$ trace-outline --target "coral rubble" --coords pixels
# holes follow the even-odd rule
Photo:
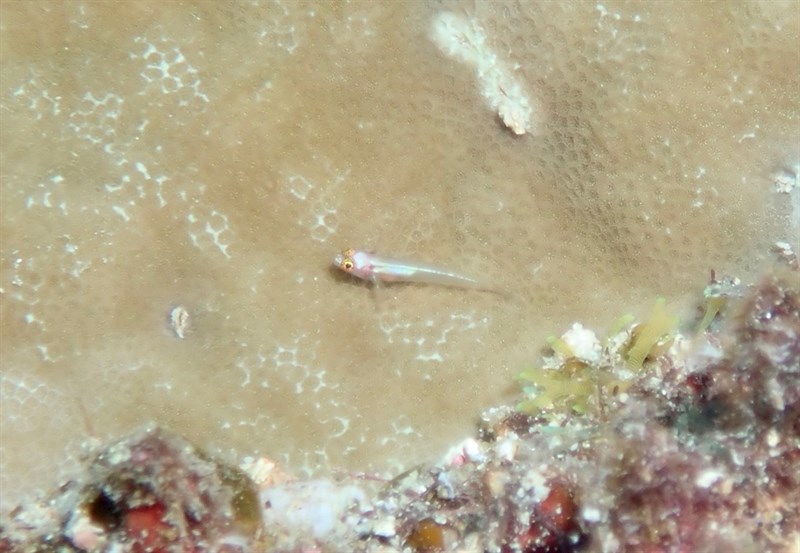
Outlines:
[[[67,483],[50,499],[34,506],[22,506],[12,513],[11,523],[3,525],[0,551],[6,548],[15,551],[129,551],[137,553],[164,551],[207,551],[230,552],[243,551],[254,542],[260,521],[255,485],[240,469],[210,460],[182,438],[158,428],[145,428],[105,448],[89,463],[82,481]]]

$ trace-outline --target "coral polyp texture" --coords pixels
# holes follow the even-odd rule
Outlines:
[[[536,413],[501,406],[484,411],[474,436],[455,445],[437,464],[421,465],[388,479],[366,473],[340,472],[336,478],[299,478],[269,458],[244,458],[239,468],[213,460],[175,435],[150,427],[94,453],[82,475],[45,500],[23,504],[2,522],[0,548],[35,551],[57,546],[64,551],[256,551],[397,552],[466,551],[546,553],[641,551],[791,551],[800,544],[800,344],[800,288],[797,271],[769,275],[734,301],[718,331],[674,337],[677,345],[647,360],[648,366],[633,375],[625,392],[608,398],[603,410],[571,411],[555,425]],[[626,362],[608,363],[599,356],[585,360],[592,370],[628,371]]]
[[[269,459],[297,478],[355,472],[385,478],[440,458],[452,444],[472,434],[475,415],[490,406],[548,399],[535,395],[517,396],[516,374],[536,368],[546,335],[561,335],[577,321],[599,340],[633,330],[613,325],[626,312],[643,324],[659,296],[670,316],[693,322],[698,291],[708,284],[709,271],[748,283],[772,263],[796,264],[798,217],[800,19],[794,2],[687,3],[678,10],[670,2],[298,2],[288,0],[184,3],[131,0],[122,3],[46,0],[0,3],[0,509],[4,513],[65,481],[80,479],[85,443],[109,443],[147,424],[169,429],[210,454],[235,463],[244,456]],[[576,332],[570,369],[582,386],[547,403],[546,421],[604,413],[640,379],[657,388],[660,374],[653,360],[680,341],[630,349],[643,364],[624,373],[592,371],[595,355]],[[505,295],[418,285],[385,286],[375,291],[329,268],[332,255],[350,245],[391,257],[423,260],[473,276]],[[588,519],[558,520],[551,505],[582,511],[581,484],[552,469],[538,493],[526,491],[510,506],[493,499],[507,526],[529,545],[545,534],[578,546],[594,531]],[[395,531],[417,545],[449,537],[448,519],[420,509],[419,519]],[[675,424],[708,424],[702,415],[725,401],[716,398],[677,417]],[[708,328],[715,333],[733,297],[710,306]],[[532,519],[549,519],[546,530],[523,528]],[[346,504],[370,505],[345,487]],[[678,459],[681,443],[663,446]],[[303,486],[306,496],[327,487]],[[618,520],[623,530],[642,521]]]

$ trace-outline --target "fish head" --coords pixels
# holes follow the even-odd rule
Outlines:
[[[333,265],[345,272],[359,278],[366,279],[373,278],[370,271],[371,265],[367,258],[367,254],[351,249],[346,249],[334,257],[333,261]]]

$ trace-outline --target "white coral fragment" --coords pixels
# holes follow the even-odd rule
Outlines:
[[[570,349],[574,354],[575,357],[589,364],[596,364],[600,361],[602,350],[601,345],[596,335],[592,330],[584,328],[580,323],[574,323],[571,329],[562,335],[561,339]]]
[[[287,536],[310,536],[316,539],[339,541],[343,539],[352,529],[352,521],[347,518],[350,511],[358,512],[360,506],[367,502],[366,496],[361,489],[353,485],[339,485],[331,481],[322,479],[302,482],[295,482],[269,487],[261,492],[261,504],[264,508],[264,521],[268,528],[285,532]]]
[[[723,477],[722,473],[715,469],[706,469],[698,475],[695,480],[696,485],[702,488],[706,489],[712,486],[712,485]]]
[[[169,317],[169,324],[171,329],[177,338],[184,339],[191,325],[191,317],[188,310],[183,305],[178,305],[171,310]]]
[[[800,164],[797,164],[790,168],[786,168],[774,174],[773,179],[774,188],[777,193],[782,193],[789,194],[796,188],[800,188]]]
[[[532,131],[533,110],[529,99],[524,90],[523,84],[508,67],[486,44],[486,36],[482,28],[474,21],[449,12],[444,12],[435,17],[433,28],[433,40],[444,53],[450,57],[475,67],[482,94],[493,110],[497,112],[504,124],[518,136]]]

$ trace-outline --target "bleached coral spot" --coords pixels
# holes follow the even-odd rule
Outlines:
[[[227,258],[232,258],[228,251],[230,243],[222,238],[223,234],[230,235],[231,231],[228,221],[228,217],[224,214],[214,209],[208,208],[201,209],[192,207],[186,218],[189,224],[188,234],[193,245],[200,249],[204,249],[209,246],[214,246]]]
[[[349,168],[342,170],[336,169],[328,159],[319,159],[315,154],[311,159],[315,163],[304,169],[304,173],[292,172],[286,175],[285,186],[288,193],[296,199],[308,203],[302,206],[303,212],[297,223],[307,228],[312,239],[318,242],[325,242],[336,233],[340,222],[338,212],[338,193],[350,172]]]
[[[152,41],[142,36],[136,36],[134,42],[144,48],[130,54],[130,58],[140,60],[142,64],[140,74],[146,85],[140,94],[149,95],[155,92],[159,92],[163,95],[177,94],[178,105],[185,106],[194,105],[202,110],[209,101],[209,97],[203,90],[199,69],[189,62],[176,41],[164,36]]]
[[[446,11],[435,18],[433,28],[433,39],[442,52],[450,57],[474,67],[482,94],[507,127],[518,136],[532,131],[533,126],[533,108],[522,81],[514,73],[517,67],[512,68],[508,62],[499,59],[486,43],[487,39],[483,29],[473,20]]]

